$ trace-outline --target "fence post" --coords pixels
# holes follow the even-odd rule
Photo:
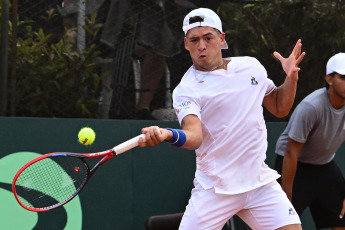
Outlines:
[[[78,53],[82,55],[85,48],[85,31],[83,27],[85,24],[85,15],[86,5],[85,0],[79,0],[78,3],[78,9],[77,28],[77,49]]]
[[[2,0],[1,17],[1,22],[0,27],[1,25],[0,46],[0,100],[0,116],[5,116],[7,111],[7,96],[8,88],[7,84],[8,80],[8,41],[9,19],[9,4],[8,0]]]

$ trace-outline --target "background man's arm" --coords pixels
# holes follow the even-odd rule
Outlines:
[[[282,170],[282,187],[285,192],[290,200],[292,200],[292,197],[293,185],[297,169],[297,164],[298,156],[304,144],[295,141],[290,138],[288,138],[288,142],[287,147],[285,151]]]

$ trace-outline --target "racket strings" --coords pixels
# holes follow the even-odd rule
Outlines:
[[[77,191],[87,178],[88,168],[86,163],[81,158],[65,156],[54,156],[39,161],[31,165],[21,173],[16,182],[16,191],[22,203],[28,207],[35,208],[40,208],[49,207],[58,204],[63,204],[71,198],[75,196]]]

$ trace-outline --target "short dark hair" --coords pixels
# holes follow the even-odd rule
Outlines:
[[[195,23],[198,22],[203,22],[204,21],[204,17],[200,16],[192,16],[194,17],[190,17],[189,20],[189,24]],[[214,28],[212,29],[214,29],[220,33],[221,33],[218,29]]]
[[[189,20],[189,24],[191,24],[197,22],[203,22],[204,20],[204,18],[200,16],[193,16],[195,17],[190,17]]]

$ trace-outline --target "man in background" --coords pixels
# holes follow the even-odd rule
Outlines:
[[[276,155],[275,168],[282,176],[280,181],[283,189],[293,204],[298,214],[301,215],[306,208],[309,207],[317,229],[326,228],[331,228],[335,230],[345,229],[344,213],[345,183],[344,177],[334,160],[335,154],[345,139],[345,53],[338,53],[329,59],[326,66],[326,87],[317,90],[309,95],[296,107],[286,128],[278,140],[276,146]]]

